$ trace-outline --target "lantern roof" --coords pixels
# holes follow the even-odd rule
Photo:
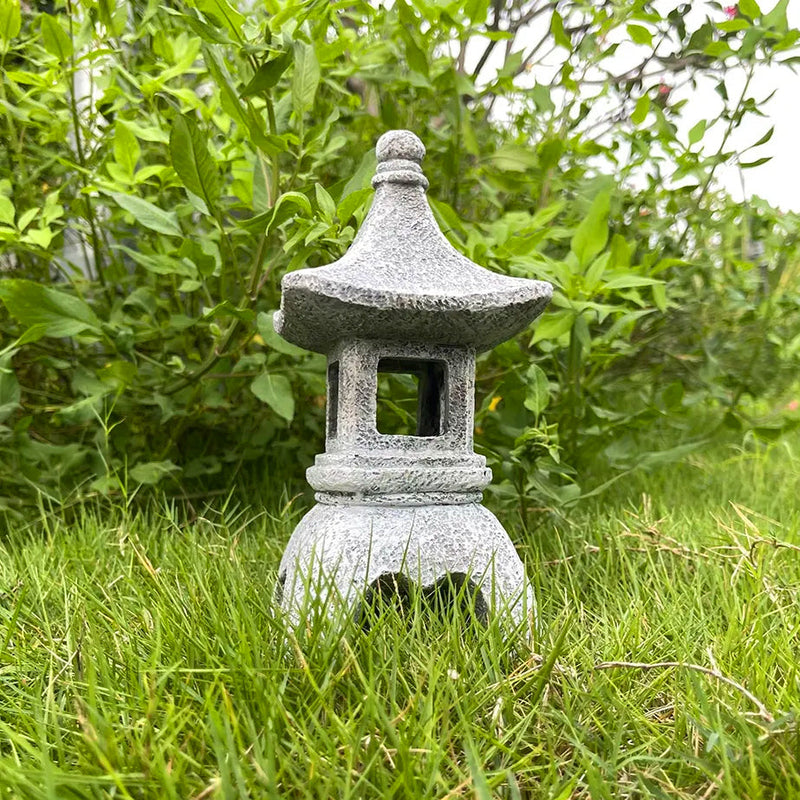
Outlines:
[[[470,347],[482,352],[517,334],[542,312],[553,292],[549,283],[494,273],[470,261],[448,242],[435,220],[425,194],[428,184],[420,165],[425,152],[424,144],[410,131],[398,130],[383,134],[376,147],[378,165],[372,184],[376,191],[372,205],[355,240],[343,257],[330,265],[294,271],[283,276],[281,310],[273,317],[276,330],[289,342],[325,354],[339,341],[349,338],[378,339]]]

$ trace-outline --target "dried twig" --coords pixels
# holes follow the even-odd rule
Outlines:
[[[573,554],[563,557],[542,562],[542,566],[552,566],[566,563],[580,556],[582,553],[573,553]],[[595,545],[591,545],[585,542],[583,552],[587,554],[595,554],[600,552],[601,548]]]
[[[724,770],[720,770],[714,779],[709,785],[706,790],[701,797],[700,800],[709,800],[709,799],[714,791],[719,785],[724,775]]]
[[[800,546],[774,539],[758,538],[751,543],[749,550],[749,556],[751,561],[755,561],[755,550],[760,545],[768,545],[776,549],[787,549],[800,552]]]
[[[751,701],[758,710],[758,716],[771,725],[774,721],[774,717],[769,711],[764,703],[742,685],[718,671],[704,666],[685,662],[669,661],[651,663],[641,662],[613,661],[611,662],[603,662],[595,665],[593,669],[600,670],[622,668],[648,670],[671,668],[679,668],[699,672],[709,676],[735,689]]]
[[[665,520],[661,519],[650,522],[646,521],[650,514],[650,499],[648,495],[643,495],[644,520],[634,514],[634,518],[642,525],[641,530],[633,530],[624,524],[620,536],[636,539],[644,543],[645,547],[641,548],[631,547],[626,549],[636,552],[649,552],[653,550],[661,552],[668,552],[675,555],[691,559],[706,559],[710,558],[709,553],[692,549],[678,540],[661,532],[660,526]]]
[[[451,798],[462,796],[472,783],[472,778],[471,776],[448,792],[441,800],[451,800]]]

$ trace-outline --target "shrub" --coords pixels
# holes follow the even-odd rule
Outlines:
[[[800,348],[789,314],[798,301],[797,215],[780,213],[759,200],[737,205],[714,184],[719,165],[734,162],[743,170],[760,163],[772,129],[743,154],[729,150],[730,133],[760,110],[751,77],[762,65],[795,63],[798,32],[787,25],[785,0],[766,14],[751,0],[689,30],[683,4],[664,16],[645,1],[620,4],[399,2],[392,5],[269,2],[245,12],[228,0],[159,3],[74,0],[37,12],[0,0],[0,134],[5,154],[0,181],[0,249],[3,349],[0,353],[0,507],[15,513],[38,494],[61,504],[98,494],[134,496],[141,486],[159,485],[181,493],[206,492],[266,471],[274,485],[296,480],[323,443],[324,360],[281,341],[270,326],[282,275],[289,270],[328,263],[346,251],[370,203],[374,140],[387,128],[415,128],[425,139],[431,202],[440,223],[458,249],[494,270],[551,280],[557,289],[551,308],[535,328],[480,359],[477,442],[497,472],[497,496],[526,513],[530,503],[573,503],[609,474],[675,457],[686,451],[643,452],[637,432],[701,404],[719,421],[780,433],[792,416],[764,425],[743,412],[743,399],[770,400],[791,378]],[[714,78],[724,111],[682,134],[680,85]],[[712,127],[721,129],[721,144],[712,155],[700,149]],[[744,90],[729,98],[734,72],[744,73]],[[542,38],[525,45],[536,25],[544,25]],[[488,65],[503,50],[506,58],[494,73]]]

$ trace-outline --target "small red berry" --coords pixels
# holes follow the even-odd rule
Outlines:
[[[724,12],[726,16],[730,20],[735,19],[738,15],[738,7],[734,5],[732,6],[728,6],[724,8]]]
[[[665,96],[670,94],[672,88],[667,85],[663,83],[659,85],[658,90],[659,95]]]

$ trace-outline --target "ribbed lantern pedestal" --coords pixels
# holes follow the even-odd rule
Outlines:
[[[518,624],[534,609],[533,596],[526,582],[523,565],[506,532],[491,512],[477,503],[411,506],[358,504],[346,507],[318,503],[303,519],[296,529],[285,552],[281,566],[283,581],[283,606],[296,619],[307,601],[307,587],[320,594],[332,609],[341,601],[355,609],[371,587],[392,586],[402,575],[402,585],[424,593],[449,579],[457,586],[468,580],[476,611],[481,617],[499,608],[509,611],[514,622]]]
[[[491,475],[482,456],[473,453],[475,355],[515,335],[541,313],[552,293],[550,284],[494,274],[466,259],[451,246],[437,226],[425,196],[427,182],[420,167],[425,147],[410,131],[392,131],[378,140],[375,200],[355,241],[342,259],[325,267],[295,271],[283,277],[281,311],[275,315],[276,330],[289,341],[328,356],[327,449],[306,474],[319,502],[295,529],[280,565],[281,602],[292,618],[299,621],[307,602],[319,599],[333,609],[342,603],[355,609],[371,588],[400,583],[425,591],[446,580],[471,583],[477,610],[488,615],[502,609],[519,622],[534,606],[522,563],[502,525],[480,502]],[[377,430],[377,376],[385,373],[410,375],[418,388],[415,434],[398,436]]]

